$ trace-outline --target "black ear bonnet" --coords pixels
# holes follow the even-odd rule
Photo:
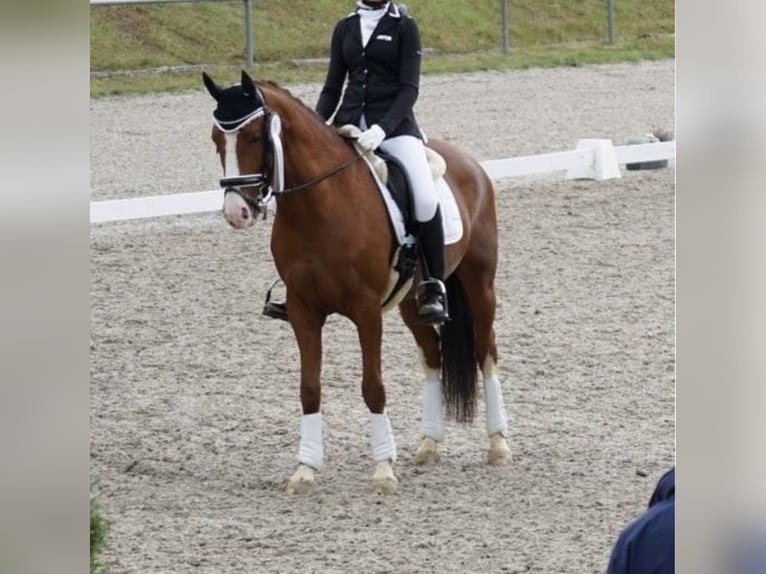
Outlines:
[[[227,88],[220,88],[207,74],[203,73],[203,80],[210,94],[217,102],[217,106],[213,113],[215,121],[223,131],[234,131],[240,127],[247,121],[261,114],[257,112],[265,113],[264,107],[265,103],[261,92],[257,88],[251,78],[243,71],[241,83]]]

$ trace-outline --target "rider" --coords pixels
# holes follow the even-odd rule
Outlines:
[[[422,50],[418,26],[403,7],[386,0],[358,0],[355,11],[337,23],[332,36],[329,70],[316,107],[317,114],[326,121],[334,115],[334,126],[353,124],[363,130],[356,143],[365,150],[380,149],[400,161],[408,173],[414,202],[414,214],[418,224],[418,238],[426,268],[423,275],[429,278],[420,285],[423,292],[418,309],[419,321],[429,324],[440,324],[448,319],[446,297],[444,289],[444,235],[437,194],[427,160],[420,130],[414,116],[413,108],[418,96]],[[343,86],[348,75],[348,83],[343,94]]]

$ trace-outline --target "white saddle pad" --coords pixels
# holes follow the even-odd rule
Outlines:
[[[445,245],[449,245],[460,240],[463,233],[463,226],[458,207],[451,189],[443,176],[433,181],[439,197],[439,203],[442,216]],[[388,210],[399,244],[411,244],[415,242],[415,238],[405,232],[403,214],[392,197],[387,187],[381,180],[376,171],[365,155],[363,158],[374,178]]]

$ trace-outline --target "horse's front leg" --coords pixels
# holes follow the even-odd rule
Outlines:
[[[370,412],[371,428],[371,442],[373,457],[376,467],[373,477],[373,491],[384,494],[395,492],[398,482],[393,471],[393,464],[396,460],[396,447],[388,417],[385,412],[386,396],[381,373],[381,356],[382,318],[378,300],[372,300],[368,305],[354,313],[352,319],[356,324],[362,351],[363,370],[362,387],[363,398]]]
[[[300,395],[303,413],[300,429],[300,442],[298,456],[299,467],[289,481],[286,492],[293,494],[303,493],[311,491],[315,485],[315,473],[321,468],[323,457],[320,374],[321,370],[321,334],[325,319],[324,316],[303,306],[298,300],[292,300],[288,303],[290,311],[290,320],[299,347],[301,368]]]

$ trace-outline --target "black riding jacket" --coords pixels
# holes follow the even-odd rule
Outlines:
[[[420,138],[421,134],[414,116],[413,107],[418,97],[421,59],[421,45],[418,27],[412,18],[403,14],[396,4],[392,2],[374,30],[366,47],[362,46],[359,16],[356,12],[338,22],[333,32],[330,61],[327,77],[316,107],[317,113],[326,121],[335,112],[343,90],[344,82],[348,74],[348,84],[334,119],[334,125],[354,124],[358,126],[363,112],[369,127],[377,123],[389,138],[401,135],[410,135]]]

